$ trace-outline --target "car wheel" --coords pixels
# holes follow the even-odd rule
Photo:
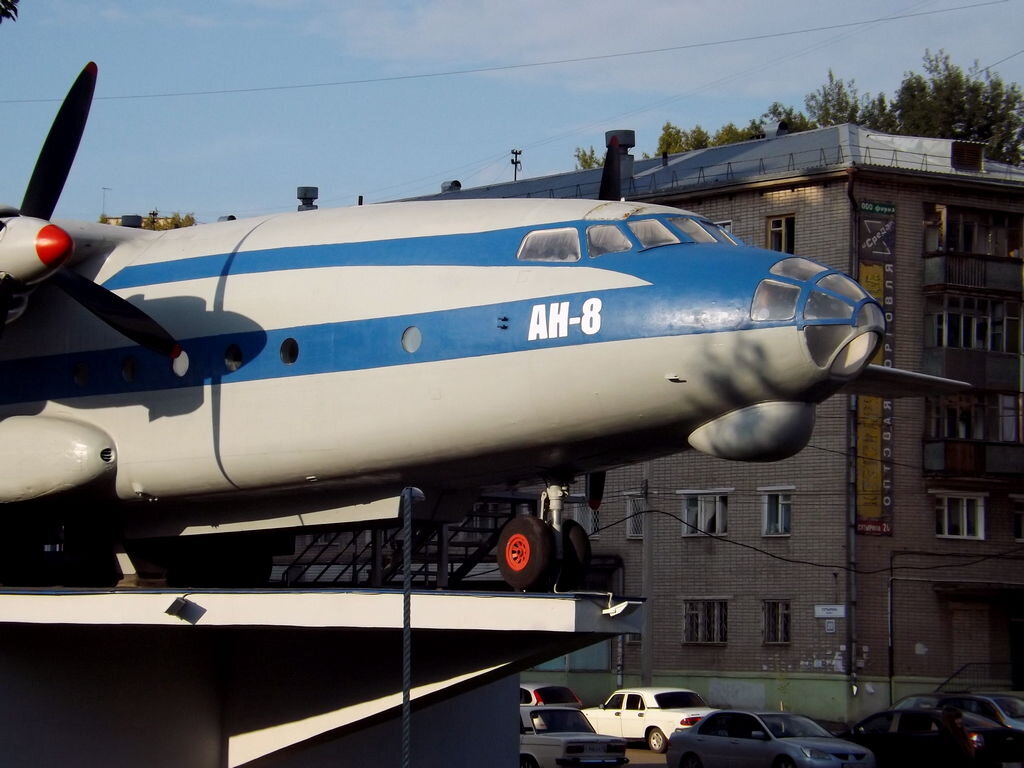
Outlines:
[[[647,732],[646,739],[647,745],[650,750],[657,753],[664,753],[667,749],[668,744],[665,735],[661,729],[654,727]]]
[[[699,757],[695,754],[691,753],[687,753],[681,760],[680,764],[680,768],[703,768],[703,765]]]
[[[772,768],[796,768],[796,764],[791,757],[783,755],[778,757],[772,765]]]
[[[520,755],[520,768],[539,768],[537,762],[532,756],[528,755]]]

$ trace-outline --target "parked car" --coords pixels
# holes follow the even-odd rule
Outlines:
[[[596,734],[588,721],[578,708],[563,706],[544,705],[540,706],[520,706],[520,768],[557,768],[561,766],[620,766],[629,762],[626,756],[626,743],[624,739]]]
[[[874,714],[856,724],[840,736],[867,747],[875,753],[878,768],[900,768],[916,765],[934,767],[963,765],[954,737],[943,724],[941,709],[929,708],[925,709],[893,709]],[[975,765],[996,768],[1024,768],[1024,734],[971,712],[963,712],[963,722],[968,738],[975,746]]]
[[[552,704],[582,708],[582,702],[572,689],[566,686],[531,682],[520,682],[520,705],[545,705]]]
[[[692,726],[712,710],[696,691],[685,689],[647,687],[641,688],[620,689],[612,693],[602,705],[582,710],[597,733],[623,737],[628,740],[643,740],[653,752],[664,753],[668,744],[668,736],[678,728],[686,728]]]
[[[987,718],[1007,727],[1024,730],[1024,699],[1011,694],[982,692],[967,692],[963,693],[921,694],[905,697],[893,705],[892,709],[925,708],[934,708],[941,709],[947,706],[952,706],[964,712],[972,712]]]
[[[732,710],[719,710],[705,717],[694,727],[674,732],[670,737],[666,758],[667,768],[800,768],[875,768],[875,760],[870,750],[860,745],[837,738],[809,718],[796,714],[781,712],[760,713]]]

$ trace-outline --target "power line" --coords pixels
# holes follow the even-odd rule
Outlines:
[[[422,73],[310,83],[303,83],[239,88],[115,95],[94,97],[94,101],[133,100],[240,94],[373,84],[518,70],[682,51],[800,35],[934,15],[1007,3],[1010,0],[987,0],[983,2],[932,10],[897,14],[864,20],[718,40],[647,49],[586,56]],[[63,98],[34,98],[30,99],[0,99],[0,104],[61,102]]]

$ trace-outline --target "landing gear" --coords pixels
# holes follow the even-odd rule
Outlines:
[[[545,591],[554,586],[557,591],[571,591],[582,587],[590,563],[591,551],[588,535],[583,527],[574,520],[562,520],[563,501],[568,495],[567,485],[551,483],[542,495],[543,519],[529,515],[515,517],[505,525],[498,540],[497,551],[499,569],[504,580],[517,591]]]

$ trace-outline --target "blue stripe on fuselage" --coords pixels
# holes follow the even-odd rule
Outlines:
[[[524,233],[538,226],[482,233],[317,246],[304,246],[215,255],[128,267],[105,283],[108,288],[128,288],[197,278],[331,266],[376,266],[429,265],[569,268],[584,266],[634,275],[650,285],[554,295],[542,298],[413,314],[182,339],[190,364],[185,377],[174,376],[168,361],[136,346],[11,360],[0,363],[1,403],[35,402],[92,396],[138,394],[140,403],[147,402],[146,392],[237,381],[251,381],[425,363],[554,347],[752,328],[747,311],[755,287],[780,254],[760,249],[717,244],[681,244],[590,258],[575,263],[515,262],[515,251]],[[601,331],[586,335],[577,322],[563,335],[529,339],[528,333],[533,312],[567,302],[570,317],[579,317],[586,299],[601,299]],[[412,354],[401,347],[402,332],[411,325],[420,328],[423,344]],[[280,344],[289,337],[298,343],[298,359],[290,365],[281,361]],[[228,346],[239,346],[243,364],[232,372],[224,365]],[[136,359],[136,376],[128,382],[122,374],[126,357]],[[585,227],[590,221],[549,225]],[[758,328],[793,323],[757,323]]]

